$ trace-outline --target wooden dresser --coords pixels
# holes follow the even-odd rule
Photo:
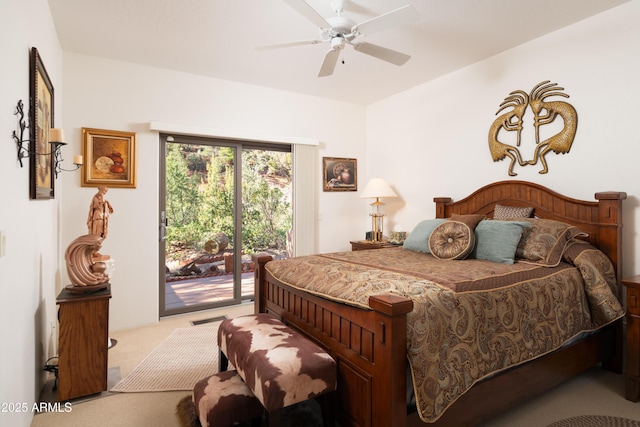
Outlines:
[[[107,356],[108,348],[109,300],[111,296],[110,285],[107,289],[85,294],[74,294],[64,288],[57,298],[59,327],[58,382],[58,401],[64,401],[101,392],[107,389]]]
[[[626,307],[627,311],[626,338],[626,365],[624,370],[625,380],[625,395],[626,399],[636,402],[640,400],[640,275],[621,280],[626,289]]]

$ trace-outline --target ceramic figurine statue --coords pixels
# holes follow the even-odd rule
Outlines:
[[[72,284],[66,287],[73,292],[87,292],[92,290],[106,288],[109,283],[109,277],[106,271],[106,261],[111,258],[107,255],[103,255],[99,253],[102,243],[108,234],[108,225],[109,217],[113,212],[112,206],[104,197],[108,190],[107,186],[99,186],[98,191],[92,199],[87,220],[88,234],[76,238],[68,247],[65,253],[67,272]]]
[[[78,237],[70,244],[65,253],[65,259],[67,268],[67,272],[72,284],[69,288],[74,287],[87,287],[91,289],[106,287],[110,278],[105,272],[106,267],[104,260],[110,258],[101,254],[97,259],[95,255],[101,247],[103,239],[100,235],[93,234]]]
[[[88,231],[88,235],[100,235],[103,239],[107,237],[108,231],[108,217],[113,213],[113,209],[111,205],[104,197],[108,190],[108,188],[104,186],[99,186],[97,194],[93,198],[91,202],[87,221]]]

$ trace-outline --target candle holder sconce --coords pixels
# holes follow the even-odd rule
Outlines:
[[[18,116],[18,133],[14,130],[12,135],[17,147],[17,157],[21,167],[23,167],[23,159],[28,158],[33,155],[42,156],[47,156],[52,155],[53,161],[53,166],[56,179],[60,171],[74,171],[79,169],[83,164],[82,156],[74,156],[73,162],[76,167],[73,169],[65,169],[60,166],[63,160],[61,148],[68,144],[63,142],[62,129],[51,128],[49,131],[50,142],[49,140],[50,152],[39,152],[29,150],[28,144],[32,142],[32,139],[25,139],[24,134],[25,130],[29,127],[25,121],[24,106],[22,100],[19,100],[16,107],[16,111],[14,114]]]

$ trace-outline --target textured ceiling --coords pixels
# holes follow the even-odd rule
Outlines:
[[[366,105],[438,77],[623,3],[629,0],[350,0],[344,15],[358,23],[408,4],[413,5],[420,15],[419,20],[408,25],[365,36],[366,41],[408,54],[413,57],[404,66],[396,66],[345,47],[332,76],[319,78],[317,75],[328,44],[305,45],[274,50],[255,50],[258,46],[318,38],[318,28],[282,0],[48,0],[61,44],[64,50],[100,57],[186,72]],[[308,4],[326,18],[334,16],[329,0],[307,0]]]

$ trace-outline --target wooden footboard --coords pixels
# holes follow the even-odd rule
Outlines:
[[[336,417],[341,426],[406,426],[406,371],[407,367],[406,350],[407,313],[413,309],[413,302],[408,299],[392,295],[371,296],[369,303],[372,310],[366,310],[321,298],[282,284],[272,278],[265,268],[265,264],[273,258],[264,255],[252,257],[256,267],[256,283],[255,294],[256,312],[270,313],[308,337],[327,350],[337,362],[338,376],[338,390],[335,403]]]

